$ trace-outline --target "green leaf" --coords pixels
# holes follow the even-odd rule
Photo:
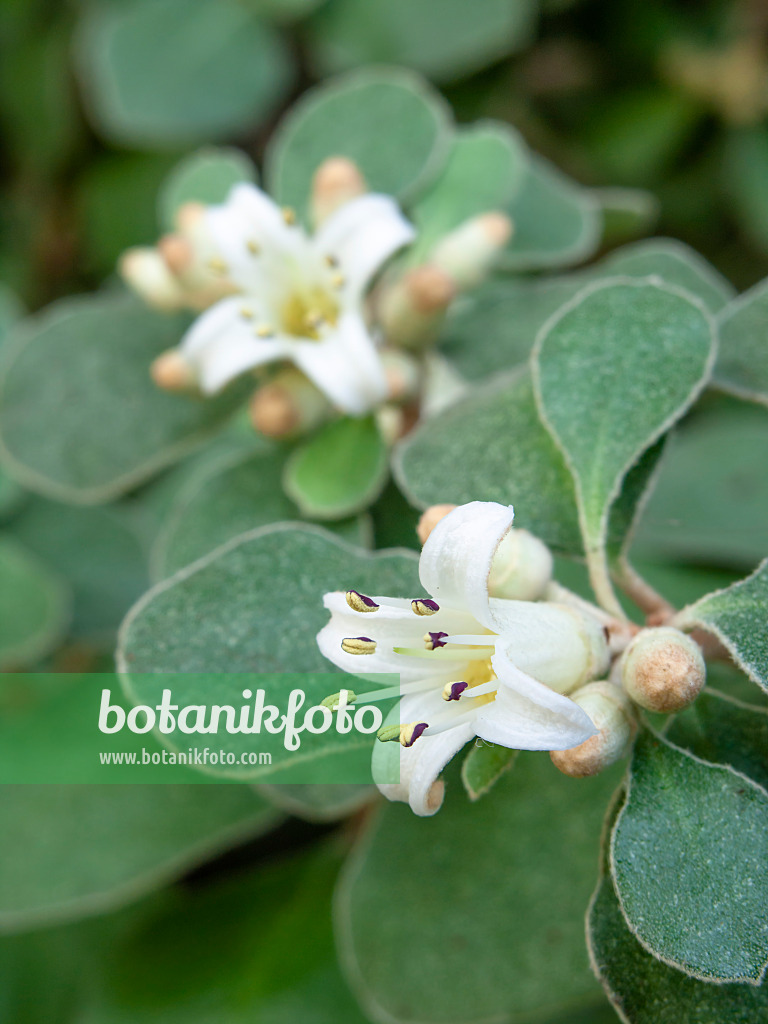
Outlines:
[[[500,262],[504,268],[517,271],[567,266],[586,260],[598,249],[602,225],[600,206],[592,193],[567,177],[542,157],[534,156],[530,163],[527,175],[510,208],[514,231],[512,239]]]
[[[22,325],[13,339],[14,351],[0,383],[0,448],[22,483],[53,498],[84,503],[105,501],[127,490],[189,452],[222,425],[236,406],[237,388],[214,400],[169,394],[158,389],[149,378],[149,365],[157,354],[178,343],[187,322],[185,318],[157,314],[145,308],[138,300],[120,294],[62,300]]]
[[[638,519],[643,514],[647,493],[653,489],[659,463],[663,456],[666,445],[666,438],[662,438],[643,454],[636,464],[629,470],[623,482],[621,492],[611,507],[608,519],[606,539],[606,551],[610,563],[620,562],[626,558],[628,549],[632,542]]]
[[[11,525],[12,534],[26,547],[60,575],[70,588],[73,604],[73,617],[69,633],[75,637],[95,643],[111,642],[121,621],[131,606],[147,588],[149,583],[145,552],[124,507],[94,508],[75,508],[35,497],[28,501],[23,512]]]
[[[719,312],[736,295],[733,286],[713,266],[691,247],[675,239],[659,237],[646,240],[622,247],[601,260],[597,267],[602,277],[619,275],[633,277],[657,276],[668,285],[676,286],[699,298],[712,314]]]
[[[721,313],[718,319],[720,342],[718,356],[713,375],[713,385],[742,398],[768,405],[768,346],[765,341],[768,330],[768,280],[764,280],[729,304]]]
[[[385,486],[389,472],[387,448],[373,416],[362,418],[339,418],[321,429],[309,440],[295,449],[285,466],[284,481],[285,491],[305,516],[320,519],[337,519],[357,513],[373,503]]]
[[[592,965],[622,1021],[628,1024],[731,1024],[754,1024],[768,1014],[768,986],[758,988],[743,984],[712,984],[697,980],[661,962],[645,950],[628,929],[609,877],[603,877],[591,902],[587,923],[587,935]]]
[[[150,591],[128,616],[121,631],[117,660],[131,699],[136,703],[156,702],[153,695],[162,682],[161,672],[196,673],[185,681],[185,693],[190,703],[220,703],[224,695],[241,703],[237,673],[323,673],[332,670],[316,645],[316,635],[329,619],[321,598],[325,592],[353,588],[361,591],[405,596],[419,592],[417,556],[401,552],[368,554],[349,546],[318,527],[283,524],[258,529],[237,539]],[[278,735],[271,766],[256,767],[247,776],[255,781],[269,781],[274,772],[291,766],[291,758]],[[328,695],[329,681],[318,675],[306,681],[308,706]],[[306,768],[309,746],[319,756],[334,736],[328,734],[304,740],[303,761]],[[330,773],[337,762],[343,766],[352,742],[326,753],[323,762]],[[253,737],[225,737],[223,742],[250,751]],[[260,751],[270,738],[258,736]]]
[[[344,155],[358,164],[370,189],[406,199],[423,189],[440,171],[447,156],[451,140],[451,112],[442,99],[423,79],[402,69],[367,68],[327,82],[305,94],[284,119],[273,136],[266,154],[266,178],[270,192],[280,202],[295,207],[305,218],[313,174],[326,158]]]
[[[768,891],[768,792],[731,768],[699,760],[646,731],[638,738],[632,762],[626,802],[616,822],[611,839],[611,870],[622,910],[634,934],[647,949],[664,962],[703,980],[759,983],[768,962],[768,922],[764,913]]]
[[[763,629],[768,611],[768,559],[766,559],[751,576],[725,589],[708,595],[682,611],[675,620],[675,625],[687,629],[700,627],[715,635],[726,647],[739,667],[756,683],[768,692],[768,633]]]
[[[466,791],[471,800],[477,800],[488,793],[501,776],[514,765],[519,751],[482,741],[475,741],[462,762],[461,777]]]
[[[653,193],[640,189],[607,187],[592,190],[602,209],[603,221],[603,244],[609,246],[646,234],[657,222],[660,212],[660,202]]]
[[[4,835],[14,835],[14,844],[4,844],[0,877],[0,930],[25,929],[60,920],[70,920],[115,909],[165,884],[206,859],[270,828],[277,815],[252,789],[244,786],[141,785],[45,786],[5,786],[0,789],[0,818]]]
[[[24,503],[25,493],[19,484],[0,465],[0,523],[3,523],[14,515]]]
[[[285,494],[282,484],[286,455],[284,450],[261,445],[254,453],[252,444],[249,451],[225,452],[219,459],[206,461],[178,492],[154,544],[151,557],[151,571],[155,579],[165,578],[242,533],[270,523],[301,518],[298,508]],[[370,531],[360,518],[333,523],[333,530],[352,543],[367,547]]]
[[[182,205],[189,202],[198,202],[206,204],[217,204],[225,201],[232,187],[241,182],[256,182],[256,170],[251,160],[240,150],[232,148],[205,148],[188,155],[175,167],[162,186],[157,200],[159,219],[167,231],[175,226],[175,214]]]
[[[65,630],[70,614],[70,599],[61,581],[34,555],[5,534],[0,539],[0,670],[19,668],[33,663],[53,649]]]
[[[395,449],[394,473],[407,498],[420,507],[443,503],[462,504],[473,500],[494,501],[515,505],[515,522],[531,531],[559,552],[580,553],[582,549],[578,527],[573,484],[559,451],[539,420],[529,375],[521,372],[479,388],[444,412],[422,423]]]
[[[583,286],[584,280],[580,274],[569,278],[525,279],[493,277],[452,304],[449,310],[439,343],[441,351],[468,381],[478,381],[489,378],[501,371],[509,370],[527,361],[539,329],[553,314]]]
[[[77,38],[77,68],[85,98],[97,126],[109,139],[132,146],[165,149],[223,138],[262,122],[289,90],[293,74],[288,53],[281,37],[242,4],[229,0],[134,0],[119,4],[90,4],[85,7]]]
[[[715,690],[706,689],[693,705],[675,716],[665,734],[667,740],[706,761],[728,765],[751,779],[764,788],[768,788],[768,708],[743,703]]]
[[[316,17],[310,27],[314,57],[325,74],[368,63],[391,62],[416,68],[436,81],[449,81],[477,70],[524,46],[530,38],[536,14],[535,5],[529,0],[520,0],[513,4],[500,0],[486,0],[474,8],[463,0],[369,0],[362,6],[354,0],[333,0]]]
[[[519,190],[528,171],[528,150],[521,136],[511,127],[499,122],[485,121],[457,130],[447,162],[440,177],[413,208],[413,219],[419,231],[418,239],[408,258],[419,263],[441,237],[470,218],[489,211],[506,210]]]
[[[107,944],[113,954],[107,962],[102,984],[91,986],[84,1012],[78,1012],[78,1024],[191,1024],[292,1024],[367,1024],[342,979],[336,964],[331,923],[331,899],[340,857],[334,848],[321,848],[302,854],[253,866],[206,886],[190,887],[148,909],[142,920]]]
[[[0,282],[0,348],[2,347],[10,330],[17,321],[21,319],[25,312],[23,305],[15,293],[8,287]]]
[[[736,216],[745,235],[762,251],[768,251],[768,197],[764,185],[768,167],[768,135],[763,124],[730,130],[726,137],[723,163],[722,167],[726,185]]]
[[[768,501],[768,479],[765,468],[768,445],[768,411],[735,403],[721,408],[710,408],[681,425],[671,438],[660,468],[655,488],[644,511],[638,530],[634,549],[642,558],[664,558],[749,570],[768,553],[768,522],[765,511]]]
[[[534,355],[534,381],[542,416],[564,455],[574,477],[581,528],[596,594],[607,607],[618,608],[603,566],[609,508],[619,493],[623,479],[638,457],[669,429],[695,399],[708,378],[714,356],[715,339],[712,322],[699,300],[677,289],[646,279],[617,278],[595,283],[582,290],[539,335]]]
[[[349,784],[327,785],[313,783],[309,784],[264,784],[258,787],[258,791],[275,806],[291,814],[311,822],[325,822],[337,820],[359,810],[371,801],[377,794],[375,787],[361,784]]]
[[[502,777],[489,795],[475,805],[468,800],[455,771],[449,773],[447,802],[432,820],[419,819],[404,806],[386,805],[361,841],[343,873],[337,900],[337,932],[343,968],[366,1013],[373,1019],[436,1024],[554,1019],[572,1020],[594,992],[596,985],[586,969],[583,945],[583,911],[591,887],[598,846],[602,808],[617,780],[616,770],[588,780],[573,781],[557,773],[544,753],[521,753],[512,772]]]

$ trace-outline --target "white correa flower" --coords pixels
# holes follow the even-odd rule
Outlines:
[[[280,209],[264,192],[248,183],[233,187],[226,204],[206,209],[206,227],[219,253],[215,269],[235,287],[239,294],[222,299],[200,316],[183,339],[178,352],[194,370],[204,393],[215,393],[243,372],[277,360],[289,360],[305,373],[339,410],[354,415],[363,414],[385,399],[387,383],[377,349],[363,315],[363,299],[372,278],[385,261],[414,238],[414,231],[392,198],[370,193],[351,200],[332,213],[311,238],[297,222],[292,210]]]
[[[323,600],[332,620],[318,635],[319,650],[335,665],[359,677],[382,673],[399,673],[401,699],[388,719],[383,738],[399,738],[400,744],[376,743],[372,773],[389,799],[407,801],[418,815],[431,815],[439,809],[443,796],[442,769],[458,750],[475,737],[515,749],[560,750],[578,746],[596,732],[588,714],[565,695],[604,672],[608,664],[608,651],[602,624],[577,609],[550,602],[511,600],[489,596],[488,581],[494,555],[511,527],[514,509],[494,503],[474,502],[454,509],[436,525],[424,546],[419,567],[421,582],[428,596],[409,600],[366,596],[355,591],[328,593]],[[399,758],[399,783],[391,784],[393,759]],[[382,699],[387,691],[358,699]]]

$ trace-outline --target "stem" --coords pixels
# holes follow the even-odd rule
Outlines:
[[[617,598],[612,585],[606,559],[605,552],[602,548],[588,549],[586,558],[592,589],[600,606],[621,621],[625,621],[627,617]]]
[[[614,578],[623,591],[638,607],[645,614],[648,625],[658,626],[667,624],[676,613],[676,609],[638,573],[623,555],[615,563],[613,569]]]

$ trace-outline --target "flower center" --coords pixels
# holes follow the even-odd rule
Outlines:
[[[283,331],[290,335],[306,339],[319,340],[324,326],[336,326],[340,311],[337,297],[320,287],[316,286],[310,289],[291,292],[280,309],[280,318]]]

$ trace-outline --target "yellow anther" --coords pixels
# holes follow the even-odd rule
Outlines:
[[[228,267],[225,261],[217,257],[215,257],[208,260],[207,267],[213,272],[217,274],[224,275],[228,273]]]
[[[255,256],[260,253],[260,247],[256,241],[250,238],[246,243],[246,247],[249,253]]]
[[[341,648],[345,653],[357,655],[367,655],[375,653],[376,649],[376,642],[368,637],[356,637],[354,638],[346,638],[341,641]]]
[[[294,209],[290,207],[284,207],[282,210],[282,214],[285,224],[289,226],[292,226],[296,224],[296,213]]]

